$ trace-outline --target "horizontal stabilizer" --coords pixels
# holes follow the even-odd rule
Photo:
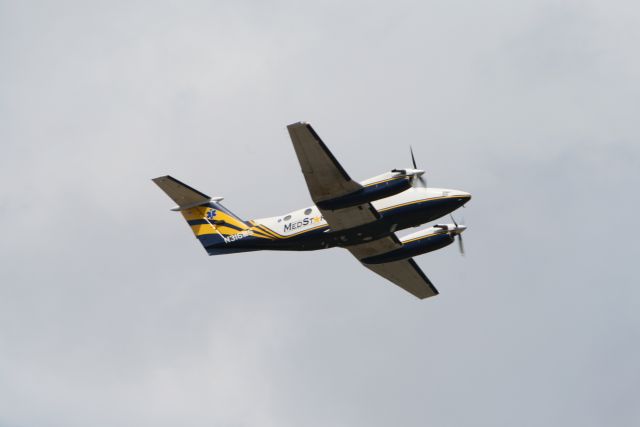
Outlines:
[[[208,203],[212,200],[212,198],[202,193],[174,178],[168,175],[152,179],[178,206],[175,210],[182,210]]]

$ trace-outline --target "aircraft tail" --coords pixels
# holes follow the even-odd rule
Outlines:
[[[222,197],[210,197],[168,175],[152,179],[177,205],[172,210],[180,212],[191,228],[194,234],[205,248],[210,255],[222,253],[214,247],[234,240],[236,235],[245,233],[250,229],[250,225],[234,214],[221,204]],[[233,252],[228,250],[224,252]]]

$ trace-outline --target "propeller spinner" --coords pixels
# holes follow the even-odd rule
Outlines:
[[[394,169],[390,172],[400,173],[409,177],[411,177],[411,183],[412,187],[426,188],[427,184],[426,180],[423,176],[425,171],[421,169],[418,169],[416,163],[412,148],[410,145],[410,152],[412,161],[413,169],[408,168],[404,169]]]
[[[423,172],[418,175],[414,175],[413,179],[412,180],[412,186],[424,188],[428,187],[427,186],[427,182],[425,178],[423,177],[424,173],[424,170],[420,170]],[[418,170],[415,159],[413,151],[411,145],[410,147],[410,151],[412,162],[414,169]]]
[[[450,234],[453,238],[458,237],[458,244],[460,252],[463,256],[465,254],[463,241],[462,234],[467,228],[466,225],[458,224],[453,215],[450,215],[453,224],[435,224],[434,227],[442,229],[445,232]]]
[[[451,214],[450,216],[455,226],[455,228],[453,231],[453,235],[458,237],[458,241],[460,253],[464,256],[465,252],[464,250],[464,246],[462,236],[462,232],[463,232],[468,228],[464,225],[459,225]]]

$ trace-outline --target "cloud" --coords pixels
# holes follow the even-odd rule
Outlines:
[[[640,415],[633,402],[639,384],[637,290],[632,258],[640,153],[635,115],[638,97],[636,41],[639,7],[632,2],[494,2],[401,2],[391,6],[366,3],[194,2],[179,5],[163,2],[1,4],[0,49],[6,65],[0,69],[0,142],[0,232],[0,424],[5,425],[350,425],[512,425],[636,425]],[[449,248],[417,259],[442,294],[433,300],[419,302],[359,266],[344,249],[307,253],[251,253],[208,258],[149,178],[170,173],[208,194],[225,196],[225,203],[244,218],[276,215],[311,203],[284,126],[301,119],[310,121],[353,177],[362,179],[408,163],[410,144],[431,185],[469,190],[475,197],[463,213],[469,226],[465,259]]]

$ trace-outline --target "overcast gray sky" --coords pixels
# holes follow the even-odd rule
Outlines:
[[[480,426],[636,426],[640,424],[640,297],[636,219],[639,208],[640,5],[634,1],[556,1],[532,0],[351,2],[237,1],[0,2],[0,362],[0,426],[5,427],[58,426]],[[360,180],[409,163],[409,143],[432,186],[469,190],[475,197],[462,213],[468,225],[464,259],[453,246],[417,259],[442,294],[421,302],[363,268],[343,249],[304,253],[251,253],[209,258],[151,178],[169,173],[208,194],[225,197],[225,204],[244,218],[271,216],[311,204],[285,125],[302,119],[311,122],[351,175]]]

